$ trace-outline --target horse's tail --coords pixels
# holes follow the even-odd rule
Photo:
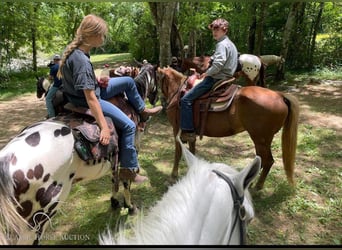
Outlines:
[[[0,157],[0,245],[8,244],[12,244],[16,242],[17,237],[19,236],[20,230],[28,226],[26,222],[17,211],[15,204],[16,200],[14,194],[14,184],[10,175],[9,171],[9,167],[12,156],[7,156],[3,157]]]
[[[294,174],[295,161],[297,142],[298,123],[299,115],[299,103],[297,99],[292,95],[283,93],[284,100],[288,107],[289,112],[283,127],[282,136],[282,155],[285,172],[289,183],[294,184],[293,176]]]

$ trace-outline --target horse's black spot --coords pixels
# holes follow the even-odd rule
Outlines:
[[[71,173],[69,176],[70,181],[75,175],[75,173]]]
[[[56,129],[54,132],[54,136],[57,137],[60,135],[65,136],[71,133],[71,129],[68,127],[65,126],[60,129]]]
[[[22,170],[18,170],[13,173],[13,179],[15,184],[14,187],[15,195],[18,200],[19,200],[19,198],[20,194],[24,193],[28,190],[30,185],[28,180],[25,177],[25,175],[23,171]]]
[[[33,179],[34,175],[34,173],[32,169],[29,169],[26,175],[28,179]]]
[[[55,208],[58,204],[60,202],[54,202],[48,209],[48,213],[51,213]]]
[[[64,136],[65,136],[71,133],[71,129],[70,128],[65,126],[65,128],[64,126],[61,130],[61,135]]]
[[[47,182],[49,180],[50,174],[49,173],[45,175],[43,179],[43,182]]]
[[[27,200],[24,202],[20,203],[21,207],[17,207],[17,212],[24,218],[30,215],[31,214],[33,205],[31,201]]]
[[[36,199],[38,203],[39,202],[42,208],[43,208],[48,205],[51,201],[53,197],[60,193],[60,192],[62,188],[62,184],[57,184],[57,182],[55,180],[54,182],[50,184],[46,190],[44,189],[46,188],[41,188],[37,191],[36,195]]]
[[[31,134],[25,138],[26,143],[33,147],[37,146],[40,142],[40,134],[39,132],[35,132]]]
[[[35,197],[37,202],[41,201],[43,198],[44,200],[45,188],[41,187],[43,188],[39,188],[36,193],[36,197]]]
[[[61,130],[60,129],[56,129],[54,132],[54,136],[57,137],[61,134]]]
[[[40,179],[43,175],[44,169],[42,165],[40,164],[38,164],[34,169],[34,175],[36,179]]]
[[[42,177],[43,173],[43,168],[41,164],[39,164],[33,169],[35,170],[29,169],[26,175],[28,179],[33,179],[35,177],[36,179],[40,179]]]

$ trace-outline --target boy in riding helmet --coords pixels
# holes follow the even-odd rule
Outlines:
[[[220,18],[213,21],[208,27],[212,32],[213,37],[217,42],[215,51],[211,58],[211,66],[199,77],[204,80],[194,87],[181,98],[181,131],[182,129],[181,138],[182,142],[193,142],[196,140],[196,136],[193,123],[193,108],[192,106],[195,99],[201,96],[210,90],[216,81],[232,78],[237,68],[238,54],[236,47],[233,42],[229,39],[227,35],[229,23],[224,19]]]

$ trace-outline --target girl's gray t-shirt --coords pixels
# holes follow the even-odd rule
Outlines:
[[[62,79],[63,89],[69,101],[75,105],[78,106],[88,107],[85,96],[83,90],[86,89],[94,90],[98,99],[100,96],[100,89],[98,85],[92,64],[90,61],[90,56],[79,49],[75,49],[69,56],[66,61],[62,69],[63,78]]]

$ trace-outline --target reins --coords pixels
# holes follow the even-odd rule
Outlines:
[[[182,82],[176,91],[175,91],[171,97],[169,102],[166,108],[167,109],[169,109],[171,102],[172,104],[173,97],[174,99],[181,90],[184,85],[186,85],[188,77],[183,81],[183,84]]]
[[[238,218],[239,220],[240,234],[240,244],[245,246],[246,242],[246,213],[245,208],[243,204],[244,199],[244,195],[240,196],[239,195],[236,189],[236,188],[228,176],[227,176],[221,172],[216,170],[211,170],[224,180],[226,181],[230,188],[234,203],[234,209],[237,210],[237,211],[233,225],[229,238],[227,245],[229,245],[233,233],[237,223]]]

